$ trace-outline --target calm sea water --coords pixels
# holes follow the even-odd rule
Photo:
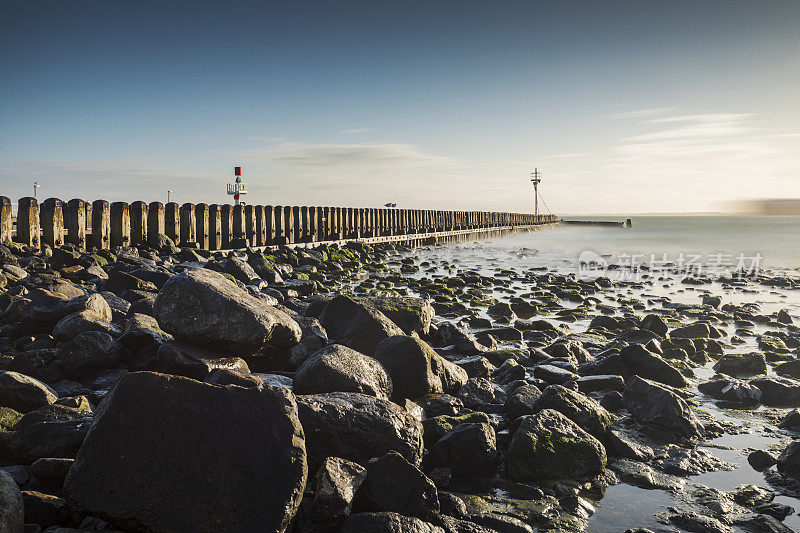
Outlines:
[[[556,262],[576,257],[585,249],[617,259],[621,255],[641,254],[649,258],[651,253],[662,259],[665,252],[670,260],[676,260],[682,253],[687,257],[701,255],[703,263],[731,260],[735,263],[739,255],[743,255],[747,261],[760,253],[760,267],[800,269],[800,217],[691,216],[632,216],[632,228],[563,225],[529,234],[521,234],[502,239],[496,239],[492,244],[501,248],[511,249],[523,247],[535,248],[543,258]],[[585,220],[623,220],[618,217],[564,217]]]

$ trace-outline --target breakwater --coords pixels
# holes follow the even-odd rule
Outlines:
[[[371,239],[377,241],[430,240],[504,231],[555,223],[557,216],[505,212],[429,210],[386,208],[355,208],[316,206],[293,206],[168,203],[135,201],[131,203],[96,200],[91,203],[77,198],[65,202],[56,198],[49,198],[40,203],[33,197],[19,198],[16,217],[12,215],[12,201],[6,197],[0,197],[0,242],[11,240],[34,247],[73,244],[83,250],[90,248],[106,249],[117,246],[156,245],[159,237],[165,235],[180,245],[209,250],[235,249],[284,245],[301,245],[319,242]]]

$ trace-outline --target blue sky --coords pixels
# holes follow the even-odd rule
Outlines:
[[[30,193],[33,180],[41,184],[40,197],[164,201],[169,188],[178,202],[223,202],[234,164],[243,164],[251,203],[374,206],[390,201],[404,207],[530,211],[532,198],[528,174],[536,165],[544,172],[543,197],[552,211],[577,213],[705,211],[739,198],[800,196],[800,2],[522,2],[173,2],[7,1],[0,4],[0,193],[14,199]]]

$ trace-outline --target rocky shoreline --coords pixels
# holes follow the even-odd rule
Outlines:
[[[607,488],[622,485],[669,493],[673,503],[649,524],[619,522],[619,531],[793,531],[783,522],[796,512],[779,497],[800,497],[800,384],[800,331],[788,311],[763,312],[757,304],[725,302],[720,294],[800,289],[799,278],[766,272],[753,281],[645,278],[637,282],[581,281],[534,264],[524,271],[497,267],[492,272],[426,257],[424,250],[361,243],[305,249],[215,253],[175,246],[163,235],[157,248],[142,246],[83,253],[68,245],[42,251],[11,243],[0,247],[0,347],[0,531],[88,531],[507,532],[592,530],[592,515]],[[721,439],[751,433],[766,435],[770,446],[747,451],[746,460],[764,479],[723,490],[696,482],[696,476],[736,470],[736,462],[713,454]],[[676,303],[647,292],[666,283],[697,293],[697,303]]]

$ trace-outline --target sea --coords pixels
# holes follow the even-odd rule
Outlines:
[[[588,256],[600,262],[600,271],[590,273],[624,280],[643,273],[647,283],[627,285],[597,296],[608,306],[618,305],[620,298],[634,297],[647,302],[648,309],[657,307],[664,300],[674,303],[700,304],[705,294],[721,295],[723,303],[755,303],[764,314],[786,309],[800,325],[800,290],[753,281],[742,284],[728,283],[736,275],[748,277],[757,272],[772,277],[800,277],[800,217],[702,216],[631,216],[631,228],[561,224],[500,237],[414,249],[414,256],[428,266],[419,276],[448,276],[463,270],[479,271],[484,275],[504,277],[509,270],[519,274],[551,272],[586,275],[582,265]],[[741,483],[770,487],[763,473],[753,470],[745,459],[752,449],[771,449],[778,452],[797,436],[783,431],[775,431],[768,418],[781,416],[786,410],[761,407],[754,411],[730,409],[703,395],[693,386],[700,409],[710,411],[718,418],[743,426],[743,434],[722,436],[702,444],[700,448],[735,466],[731,469],[689,477],[687,486],[705,486],[733,492]],[[623,531],[631,527],[644,526],[655,532],[679,531],[664,523],[668,508],[678,503],[676,495],[660,490],[648,490],[622,483],[608,488],[602,496],[592,500],[596,512],[588,519],[588,532]],[[775,502],[790,505],[794,509],[783,523],[793,530],[800,531],[800,500],[795,495],[778,492]],[[725,353],[757,351],[757,336],[775,327],[758,324],[742,345],[729,345]],[[524,282],[513,281],[507,289],[498,290],[493,296],[501,300],[531,290]],[[700,382],[714,375],[713,362],[694,370]],[[568,325],[572,332],[586,331],[588,320],[580,320]],[[714,279],[711,283],[686,284],[686,278],[694,276]],[[622,220],[615,217],[579,217],[583,220]],[[734,327],[727,325],[728,335],[735,334]],[[558,317],[541,317],[557,323]],[[665,269],[664,276],[657,272],[658,268]],[[563,306],[579,305],[564,301]]]

